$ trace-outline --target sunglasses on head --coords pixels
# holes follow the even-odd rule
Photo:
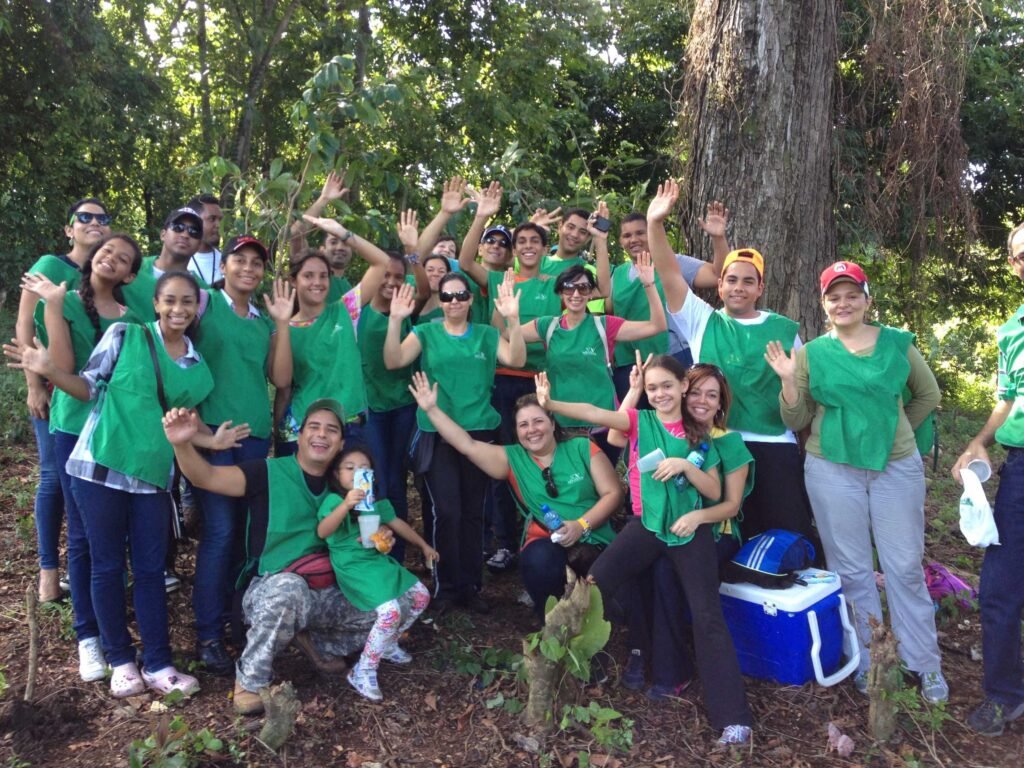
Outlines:
[[[179,222],[174,222],[167,228],[176,233],[187,232],[190,237],[194,239],[199,239],[202,233],[202,229],[192,224],[186,224]]]
[[[543,469],[541,473],[545,484],[545,488],[549,497],[553,498],[557,498],[559,494],[553,478],[552,470],[550,466]]]
[[[100,226],[109,226],[112,221],[112,215],[105,213],[79,212],[75,212],[72,216],[68,224],[73,224],[75,220],[82,224],[88,224],[95,220]]]
[[[465,302],[469,300],[472,296],[471,292],[467,290],[460,290],[455,292],[441,291],[439,294],[439,300],[443,303],[449,303],[453,301]]]
[[[560,289],[560,293],[567,295],[570,295],[575,292],[584,297],[592,295],[593,287],[588,283],[578,283],[576,284],[563,284]]]
[[[503,248],[507,249],[511,247],[506,238],[491,236],[483,238],[482,243],[488,245],[497,245]]]

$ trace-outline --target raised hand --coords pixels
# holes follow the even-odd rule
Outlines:
[[[771,367],[782,380],[791,380],[795,374],[796,363],[795,365],[796,349],[787,355],[781,343],[777,341],[771,341],[766,346],[765,359]]]
[[[275,323],[287,323],[294,312],[294,299],[295,289],[291,282],[283,278],[276,278],[273,282],[271,293],[263,296],[265,305],[268,313]]]
[[[441,210],[450,215],[457,213],[467,206],[471,200],[467,193],[467,183],[462,177],[455,176],[444,184],[441,200]]]
[[[324,217],[317,217],[307,214],[303,214],[303,218],[306,222],[328,234],[334,235],[343,239],[348,231],[339,221]]]
[[[559,207],[550,212],[543,208],[536,208],[530,219],[531,222],[539,225],[546,230],[550,231],[552,226],[556,226],[562,221],[561,208]]]
[[[643,251],[634,261],[640,281],[645,286],[652,284],[655,279],[655,270],[651,254],[647,251]]]
[[[730,216],[729,210],[719,201],[713,201],[707,205],[706,215],[704,219],[698,219],[698,224],[709,237],[716,238],[725,236]]]
[[[476,216],[480,218],[489,219],[496,215],[500,209],[503,193],[503,189],[499,181],[493,181],[484,189],[479,191],[475,190],[470,191],[471,199],[476,205]]]
[[[656,195],[649,204],[647,214],[648,222],[653,221],[662,221],[670,215],[679,197],[679,186],[674,180],[670,179],[659,185]]]
[[[647,366],[653,358],[653,353],[649,353],[645,361],[641,361],[641,354],[639,350],[635,350],[635,363],[632,368],[629,375],[629,386],[631,390],[635,390],[639,394],[643,393],[644,381],[644,373]]]
[[[509,268],[505,273],[503,280],[498,286],[498,294],[495,300],[495,307],[503,318],[508,319],[513,317],[518,318],[519,312],[519,293],[515,288],[515,277],[513,269]]]
[[[9,358],[8,367],[16,369],[26,370],[47,378],[52,371],[53,367],[47,351],[38,338],[34,338],[31,345],[24,344],[16,339],[11,339],[11,344],[3,344],[4,355]]]
[[[418,215],[416,211],[412,209],[407,209],[400,213],[400,218],[397,230],[398,236],[403,246],[411,252],[415,250],[419,236],[418,223]]]
[[[328,175],[324,185],[320,194],[320,199],[327,202],[337,200],[348,194],[349,189],[344,186],[344,180],[345,172],[339,173],[332,170]]]
[[[436,382],[431,386],[425,373],[417,371],[413,374],[412,381],[408,388],[414,397],[420,409],[426,412],[437,404],[437,386]]]
[[[594,225],[598,216],[607,219],[610,217],[609,209],[607,203],[603,201],[599,201],[595,210],[588,219],[588,231],[592,237],[603,240],[607,240],[608,236],[608,232],[597,229]]]
[[[550,384],[546,372],[540,372],[535,375],[535,386],[538,403],[541,407],[546,409],[550,400]]]
[[[415,307],[415,287],[407,283],[403,283],[394,293],[391,301],[390,312],[391,317],[401,320],[411,316]]]
[[[61,301],[65,298],[67,291],[67,287],[65,283],[55,284],[42,274],[26,274],[22,276],[21,288],[35,294],[48,303]]]
[[[229,420],[224,422],[218,427],[211,440],[210,449],[215,450],[225,450],[233,448],[241,447],[241,441],[249,437],[252,431],[247,423],[236,426],[232,426],[232,421]]]
[[[162,420],[165,436],[172,445],[184,445],[189,443],[199,430],[199,418],[195,411],[184,408],[173,408],[165,413]]]

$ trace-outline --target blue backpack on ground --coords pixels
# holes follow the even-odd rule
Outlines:
[[[812,566],[816,553],[813,544],[801,534],[781,529],[772,529],[752,538],[744,544],[723,570],[723,580],[730,583],[746,582],[770,589],[784,589],[797,583],[807,585],[799,577],[797,571]]]

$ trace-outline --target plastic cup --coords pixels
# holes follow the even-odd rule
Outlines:
[[[380,526],[380,514],[361,514],[358,519],[359,530],[363,548],[371,549],[376,547],[375,543],[371,540],[371,536],[377,532]]]
[[[978,477],[979,481],[983,483],[990,479],[992,472],[991,466],[987,462],[982,459],[974,459],[967,465],[966,469],[971,471]]]

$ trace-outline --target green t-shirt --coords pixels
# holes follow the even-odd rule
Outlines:
[[[345,596],[359,611],[371,611],[386,602],[398,598],[417,582],[417,578],[391,557],[372,548],[364,548],[359,540],[358,514],[349,512],[335,532],[326,539],[339,588]],[[331,493],[321,503],[318,513],[318,521],[325,518],[344,501],[339,494]],[[395,511],[388,500],[378,500],[374,506],[374,514],[380,515],[380,523],[385,524],[395,519]]]
[[[1024,447],[1024,397],[1017,396],[1024,393],[1024,336],[1024,305],[1022,305],[1007,322],[998,329],[996,336],[999,355],[999,370],[997,395],[999,399],[1013,401],[1010,412],[995,434],[995,440],[1006,447]]]
[[[556,316],[562,313],[561,297],[555,291],[555,279],[544,275],[518,281],[514,284],[519,296],[519,317],[522,325],[543,316]],[[543,369],[546,353],[542,342],[535,342],[526,345],[527,357],[523,370],[535,372]],[[497,296],[498,286],[504,279],[504,272],[489,272],[488,277],[488,286],[489,306],[492,311],[494,304],[493,297]]]
[[[626,320],[639,321],[650,321],[650,308],[642,282],[638,279],[630,279],[631,261],[616,267],[612,274],[611,288],[614,314]],[[663,331],[652,337],[635,341],[616,341],[614,353],[614,363],[616,367],[635,364],[635,354],[638,349],[641,354],[641,360],[645,360],[649,354],[667,354],[669,349],[668,331]],[[661,303],[665,302],[664,291],[659,277],[655,274],[655,284]]]
[[[346,293],[351,290],[353,286],[346,277],[341,277],[331,274],[329,281],[329,287],[326,302],[329,304],[336,302]]]
[[[397,370],[390,370],[384,365],[383,350],[389,322],[389,317],[367,304],[362,310],[358,323],[358,340],[361,351],[362,367],[369,409],[378,413],[389,411],[413,403],[415,400],[408,388],[415,368],[413,364]],[[411,332],[412,326],[407,318],[402,325],[401,336],[402,340]]]
[[[413,330],[421,344],[420,367],[430,381],[438,385],[438,406],[465,430],[485,430],[497,428],[501,417],[491,405],[491,399],[497,356],[499,334],[494,327],[471,323],[464,335],[455,337],[449,334],[442,322],[415,326]],[[426,414],[417,409],[417,422],[420,429],[429,432],[436,431]]]
[[[711,506],[718,503],[724,495],[727,476],[745,466],[749,466],[743,492],[743,500],[749,495],[753,487],[755,471],[754,459],[739,432],[733,431],[725,431],[711,436],[721,461],[720,466],[722,496],[716,499],[703,498],[704,506]],[[717,541],[723,534],[731,536],[738,541],[742,540],[738,521],[742,521],[742,506],[734,519],[722,521],[714,524],[714,536]]]
[[[560,401],[589,403],[607,410],[615,410],[615,392],[607,357],[606,344],[596,326],[606,327],[605,318],[587,314],[575,328],[569,329],[560,326],[561,317],[543,317],[536,319],[537,331],[543,341],[551,338],[546,350],[545,369],[550,379],[552,399]],[[594,426],[586,422],[558,415],[556,420],[564,426]],[[551,333],[552,323],[555,327]]]
[[[41,274],[47,277],[52,283],[57,284],[65,283],[69,291],[77,289],[81,276],[81,270],[66,257],[48,254],[40,257],[28,270],[28,274]]]

